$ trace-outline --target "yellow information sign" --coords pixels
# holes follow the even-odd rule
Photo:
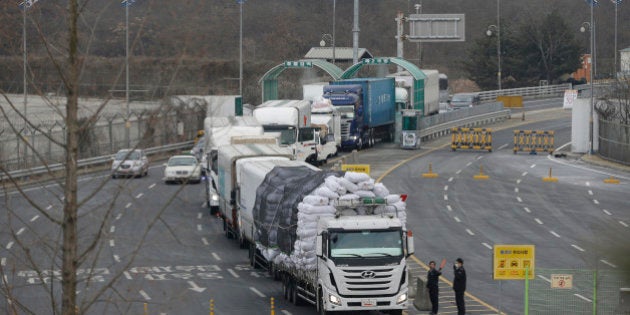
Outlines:
[[[341,166],[341,170],[343,171],[347,171],[363,173],[370,175],[370,165],[368,164],[342,164]]]
[[[534,279],[535,263],[535,245],[494,245],[493,272],[493,279],[498,280],[524,280],[526,269],[528,269],[528,279]]]

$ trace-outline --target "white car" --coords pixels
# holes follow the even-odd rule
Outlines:
[[[201,172],[201,166],[198,161],[197,158],[191,155],[177,155],[171,157],[164,165],[165,167],[163,180],[167,183],[176,182],[192,182],[199,183],[202,177]]]
[[[149,163],[148,159],[144,151],[140,149],[124,149],[117,152],[117,154],[112,158],[111,175],[114,179],[120,176],[148,176]]]

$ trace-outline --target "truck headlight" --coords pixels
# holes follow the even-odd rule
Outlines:
[[[407,301],[407,293],[404,293],[400,295],[397,299],[396,303],[399,304],[403,303]]]
[[[329,302],[336,305],[341,306],[341,302],[340,298],[332,294],[329,294]]]
[[[211,197],[212,201],[217,201],[219,200],[219,196],[217,194],[213,194]]]

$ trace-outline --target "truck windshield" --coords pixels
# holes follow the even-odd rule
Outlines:
[[[308,127],[304,128],[300,128],[300,132],[298,137],[298,141],[301,142],[312,141],[314,140],[315,128],[311,127]]]
[[[362,231],[336,231],[329,234],[330,258],[350,258],[354,257],[367,258],[398,257],[403,255],[402,235],[400,230],[366,230]]]
[[[337,106],[337,108],[340,114],[341,118],[346,119],[353,119],[354,117],[354,106]]]
[[[277,136],[280,145],[290,145],[296,142],[296,129],[292,126],[279,126],[274,125],[270,126],[263,126],[265,134],[271,134]]]

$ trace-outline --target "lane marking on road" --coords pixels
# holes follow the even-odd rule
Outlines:
[[[462,172],[461,168],[460,170],[456,171],[456,174],[460,174]]]
[[[517,185],[521,183],[521,179],[518,179],[516,182]]]
[[[201,207],[205,207],[206,203],[207,202],[202,202],[200,206]]]
[[[518,196],[516,198],[519,203],[522,202],[522,198]]]
[[[522,175],[523,178],[525,176],[529,173],[527,172],[523,172]]]
[[[212,256],[216,259],[214,260],[221,261],[221,259],[218,254],[217,255],[214,251],[212,254]]]
[[[558,238],[562,237],[557,233],[554,231],[550,231],[550,233]]]
[[[15,234],[18,235],[22,234],[25,230],[25,228],[22,228]]]
[[[541,275],[538,275],[538,277],[544,280],[549,283],[551,283],[551,280]]]
[[[197,217],[198,219],[202,219],[203,214],[202,213],[198,213]]]
[[[133,278],[130,274],[129,272],[125,271],[123,273],[126,279],[127,278],[129,280],[133,280]]]
[[[498,150],[501,150],[505,148],[510,144],[507,143],[503,145],[498,148]]]
[[[452,182],[454,178],[452,177],[451,176],[448,180],[448,182]]]
[[[265,297],[267,296],[261,292],[254,287],[249,287],[249,289],[260,297],[264,298]]]
[[[515,187],[514,190],[515,193],[518,193],[519,192],[519,188],[517,187]]]
[[[116,262],[120,262],[120,257],[117,255],[113,255],[113,257]]]
[[[448,185],[445,185],[444,188],[445,191],[448,191]]]
[[[593,199],[594,204],[599,204],[599,201],[597,199]]]
[[[240,276],[233,270],[229,268],[227,270],[232,276],[236,278],[240,278]]]
[[[286,315],[292,315],[292,313],[286,310],[281,310],[281,314],[282,313]]]
[[[122,217],[122,213],[121,215],[120,213],[116,215],[118,216],[115,217],[116,220],[118,220]]]
[[[483,245],[487,248],[491,250],[494,248],[490,245],[484,242],[481,244]]]
[[[256,272],[250,272],[250,275],[257,278],[260,278],[260,275]]]
[[[143,195],[143,193],[140,193],[134,198],[138,199],[142,197]]]
[[[200,231],[202,231],[202,225],[200,224],[197,225],[197,230]]]
[[[457,222],[461,222],[461,220],[456,216],[455,215],[454,220]]]
[[[577,245],[573,244],[571,246],[578,250],[582,252],[584,252],[586,251]]]
[[[10,250],[14,244],[14,242],[12,241],[8,243],[6,247],[7,250]]]
[[[448,195],[445,194],[444,196],[444,200],[447,201],[448,201]]]
[[[612,216],[612,214],[609,210],[605,209],[602,210],[606,215],[611,216]]]
[[[208,246],[209,244],[209,243],[205,237],[202,237],[202,241],[204,244],[204,245]]]
[[[151,300],[150,296],[145,292],[145,291],[141,290],[139,291],[140,295],[142,295],[145,300]]]
[[[539,225],[543,225],[543,223],[539,218],[535,218],[535,220]]]
[[[148,185],[148,189],[151,189],[155,187],[156,185],[156,183],[151,184],[149,187]]]
[[[46,209],[46,210],[50,210],[53,206],[52,205],[48,205]]]
[[[127,208],[127,209],[131,207],[132,205],[131,201],[130,203],[126,204],[125,208]]]
[[[109,243],[110,247],[114,247],[115,245],[115,243],[113,239],[108,241],[110,242]]]
[[[590,182],[586,181],[588,182],[585,183],[587,187],[590,187]]]
[[[599,260],[603,263],[613,268],[617,268],[617,266],[603,259],[601,260]]]
[[[593,301],[579,294],[576,293],[573,295],[581,299],[590,303]]]
[[[471,163],[473,162],[468,162],[466,165],[467,167],[473,164]]]
[[[527,213],[531,213],[531,211],[528,207],[524,207],[524,209]]]
[[[452,212],[452,207],[450,205],[446,205],[447,210]]]
[[[466,229],[466,231],[469,235],[474,236],[475,235],[470,229]]]
[[[6,264],[6,258],[4,257],[3,256],[0,260],[0,266],[5,266]]]
[[[533,164],[529,167],[532,169],[536,167],[536,164]]]
[[[479,160],[483,158],[483,156],[479,156],[475,159]]]
[[[33,222],[39,218],[39,215],[35,215],[35,216],[31,218],[30,222]]]
[[[619,223],[625,227],[628,227],[628,223],[627,225],[624,221],[619,221]]]
[[[115,231],[115,226],[111,226],[110,229],[110,233],[114,233]]]
[[[593,195],[593,191],[592,190],[588,190],[588,194],[592,196]]]

